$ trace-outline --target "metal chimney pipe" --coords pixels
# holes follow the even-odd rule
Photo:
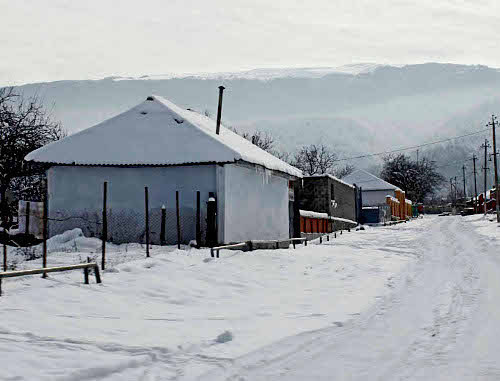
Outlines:
[[[219,99],[218,106],[217,119],[216,130],[216,134],[219,135],[220,131],[221,116],[222,106],[223,92],[225,88],[223,87],[225,86],[219,86]]]

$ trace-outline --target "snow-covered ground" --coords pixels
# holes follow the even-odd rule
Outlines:
[[[108,246],[108,268],[103,274],[103,284],[97,285],[91,276],[91,285],[84,285],[82,272],[53,273],[46,280],[37,276],[5,279],[3,283],[4,296],[0,298],[0,326],[1,380],[160,380],[225,379],[233,375],[250,380],[279,378],[275,373],[288,356],[295,352],[291,366],[301,364],[299,356],[313,347],[320,352],[325,342],[312,343],[321,335],[332,340],[340,331],[349,334],[360,320],[365,325],[371,312],[385,300],[389,300],[401,283],[410,284],[424,257],[431,256],[426,236],[448,238],[435,232],[437,218],[426,218],[395,226],[373,228],[344,234],[321,245],[313,243],[296,249],[247,252],[222,250],[220,259],[211,259],[208,250],[168,247],[153,247],[150,258],[146,260],[144,247],[137,245]],[[83,262],[89,257],[99,260],[100,240],[79,236],[77,230],[51,241],[48,266]],[[18,254],[15,263],[17,269],[39,267],[42,260],[23,262]],[[455,292],[451,283],[443,292]],[[13,258],[16,250],[10,249],[8,257]],[[258,367],[263,373],[252,373]],[[316,379],[306,376],[294,379]],[[393,328],[387,324],[386,334]]]
[[[415,234],[410,243],[416,250],[418,259],[394,283],[394,289],[357,317],[338,327],[329,327],[284,339],[239,358],[204,375],[201,380],[339,380],[500,380],[500,306],[500,260],[499,249],[500,228],[497,223],[479,216],[464,217],[451,216],[429,218],[433,225],[426,225],[423,232]]]

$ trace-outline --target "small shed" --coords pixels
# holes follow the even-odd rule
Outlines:
[[[215,121],[197,112],[182,108],[159,96],[149,96],[146,100],[125,112],[92,127],[34,151],[25,158],[28,162],[46,163],[47,167],[49,227],[49,234],[53,235],[75,227],[81,227],[86,234],[99,236],[103,202],[103,183],[108,182],[108,236],[115,242],[139,242],[144,240],[145,228],[145,187],[148,187],[151,230],[151,242],[160,242],[160,214],[163,206],[167,217],[166,243],[177,243],[176,226],[176,191],[179,195],[181,232],[181,241],[186,243],[196,238],[197,204],[197,191],[200,195],[202,243],[207,239],[207,203],[211,200],[216,201],[216,242],[221,243],[238,242],[253,239],[284,239],[289,237],[289,181],[302,177],[301,171],[257,147],[242,137],[222,126],[218,135]]]

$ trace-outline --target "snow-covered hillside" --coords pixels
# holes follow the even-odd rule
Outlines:
[[[351,64],[334,67],[289,68],[267,68],[236,72],[204,73],[171,73],[155,75],[145,75],[137,77],[111,77],[114,81],[129,80],[163,80],[187,78],[206,80],[230,80],[241,79],[266,81],[283,78],[320,78],[330,74],[339,74],[356,75],[369,73],[381,67],[388,67],[391,65],[383,65],[372,63],[360,63],[358,64]]]
[[[251,70],[247,72],[188,76],[148,76],[126,80],[111,78],[94,81],[63,81],[21,86],[20,90],[26,95],[38,94],[70,133],[89,127],[130,108],[151,94],[160,94],[180,106],[216,115],[219,85],[225,85],[223,112],[223,123],[243,131],[263,130],[272,133],[280,150],[292,151],[301,145],[321,142],[330,146],[341,156],[355,156],[409,146],[471,132],[483,127],[492,113],[499,113],[500,96],[498,92],[500,73],[497,69],[476,65],[429,64],[398,66],[370,64],[357,64],[334,68],[270,69]],[[440,164],[447,164],[456,157],[464,157],[461,149],[449,152],[441,147],[434,153],[431,146],[420,151],[420,158],[430,154]],[[478,148],[484,140],[484,135],[459,141],[461,147],[471,155],[471,148]],[[443,168],[446,179],[455,176],[462,163],[455,168]],[[366,167],[377,163],[377,159],[367,161],[355,161],[350,164]]]

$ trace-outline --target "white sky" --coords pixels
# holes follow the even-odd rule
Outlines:
[[[0,85],[52,80],[100,78],[113,75],[135,75],[186,72],[235,71],[266,67],[334,66],[362,62],[391,63],[399,64],[435,61],[500,66],[500,0],[251,0],[77,0],[0,0],[0,15],[3,33],[0,33]]]

